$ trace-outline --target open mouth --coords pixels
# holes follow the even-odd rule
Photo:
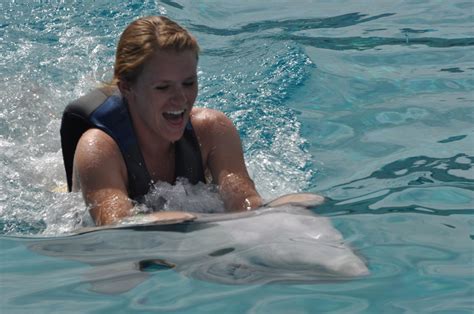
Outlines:
[[[173,111],[168,111],[163,113],[163,117],[167,120],[173,122],[178,122],[182,120],[180,119],[183,119],[185,111],[185,109],[181,109],[183,110]]]

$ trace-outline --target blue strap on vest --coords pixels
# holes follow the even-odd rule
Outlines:
[[[92,124],[97,128],[101,129],[112,137],[118,145],[124,159],[127,168],[128,178],[128,192],[130,197],[134,199],[147,193],[152,180],[146,168],[145,162],[140,150],[130,118],[127,107],[123,102],[122,97],[118,95],[112,95],[92,113],[89,119]]]

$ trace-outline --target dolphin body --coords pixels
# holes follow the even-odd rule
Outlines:
[[[345,280],[355,277],[368,275],[369,271],[363,260],[346,244],[340,232],[335,229],[328,218],[316,215],[309,210],[290,206],[283,206],[276,208],[266,208],[242,213],[228,214],[201,214],[195,221],[168,225],[148,224],[114,227],[83,229],[80,234],[58,238],[40,239],[29,241],[29,248],[41,254],[79,261],[94,266],[84,275],[94,291],[113,294],[125,292],[133,288],[155,272],[172,268],[183,275],[201,280],[225,284],[266,284],[279,282],[300,283],[309,283],[323,281]],[[122,229],[134,229],[126,231]]]

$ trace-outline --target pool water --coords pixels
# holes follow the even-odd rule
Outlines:
[[[308,0],[259,2],[241,1],[164,1],[1,1],[0,6],[0,151],[0,313],[49,312],[82,313],[392,313],[474,313],[474,89],[474,5],[471,0],[439,1],[312,1]],[[197,105],[222,110],[233,120],[241,135],[247,165],[260,193],[266,199],[293,192],[316,192],[331,198],[327,204],[311,210],[330,219],[354,250],[367,261],[371,275],[352,280],[331,282],[230,285],[191,278],[165,265],[159,265],[127,291],[106,294],[95,291],[89,277],[95,268],[79,260],[50,256],[34,249],[35,245],[64,240],[67,248],[90,244],[88,253],[99,259],[120,263],[120,250],[104,242],[111,234],[103,231],[70,237],[69,233],[89,222],[80,195],[55,192],[56,188],[65,184],[59,137],[60,116],[65,105],[110,78],[116,42],[124,26],[139,16],[164,14],[186,26],[197,38],[202,48],[199,66],[200,90]],[[202,188],[189,203],[179,203],[181,190],[173,189],[176,206],[218,208],[220,204],[212,189]],[[137,245],[143,250],[156,249],[148,231],[114,230],[123,239],[142,239]],[[112,281],[125,273],[109,272]]]

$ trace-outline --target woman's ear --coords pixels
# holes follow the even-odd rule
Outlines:
[[[117,84],[118,87],[120,91],[121,95],[127,99],[131,96],[131,87],[128,81],[124,80],[120,80]]]

